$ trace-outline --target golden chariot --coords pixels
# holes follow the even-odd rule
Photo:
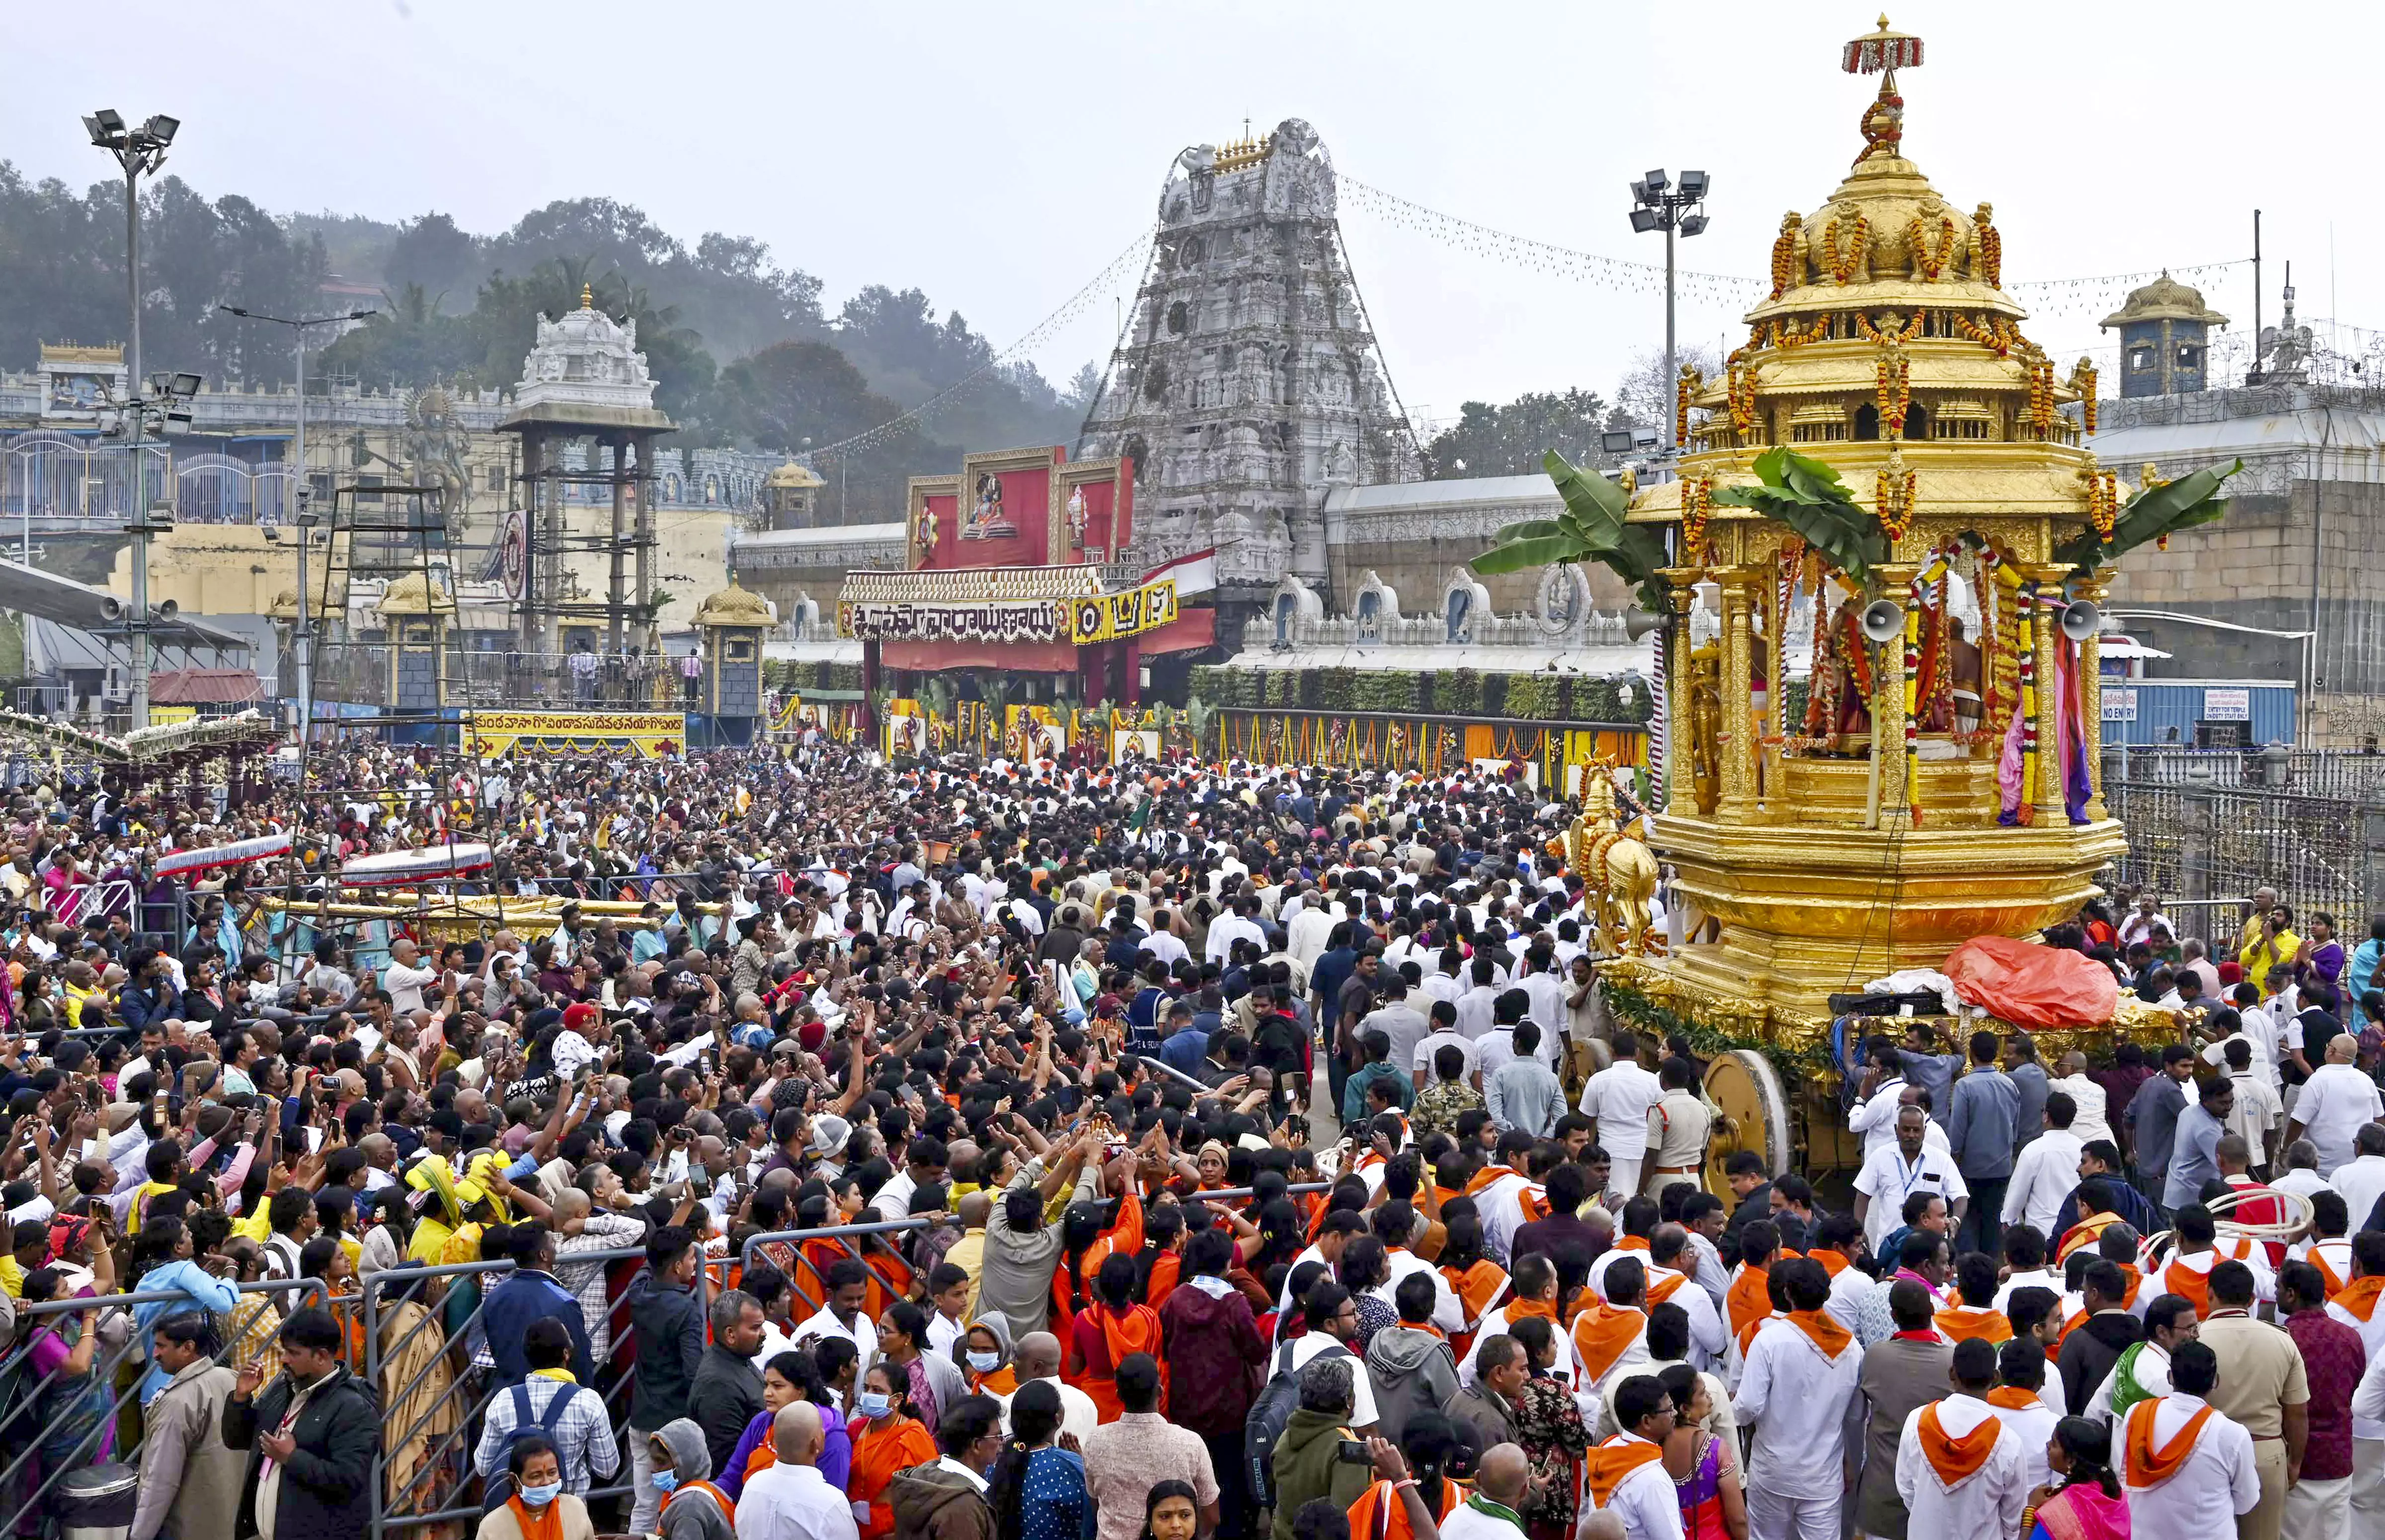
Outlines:
[[[2097,616],[2114,560],[2130,545],[2219,515],[2219,469],[2166,484],[2151,466],[2124,479],[2079,444],[2094,426],[2096,374],[2084,358],[2065,374],[2021,329],[2027,313],[2004,291],[2002,242],[1987,203],[1966,212],[1940,196],[1904,150],[1896,69],[1920,64],[1921,43],[1881,26],[1845,46],[1845,69],[1881,76],[1852,168],[1818,211],[1785,216],[1773,247],[1769,294],[1744,316],[1750,331],[1714,379],[1685,367],[1677,385],[1678,479],[1630,490],[1623,524],[1660,534],[1668,565],[1633,578],[1662,588],[1674,619],[1664,706],[1665,783],[1645,829],[1682,925],[1670,946],[1605,962],[1601,975],[1676,1018],[1816,1062],[1830,1033],[1829,997],[1902,969],[1938,969],[1959,944],[1979,936],[2027,937],[2075,915],[2126,842],[2100,794]],[[1856,1164],[1861,1142],[1845,1132],[1834,1074],[1816,1071],[1786,1088],[1765,1053],[1743,1048],[1718,1056],[1707,1079],[1732,1132],[1725,1149],[1758,1149],[1779,1173],[1797,1146],[1809,1171]],[[2127,1003],[2117,1020],[2038,1036],[2050,1054],[2130,1026],[2176,1030]],[[1808,688],[1792,709],[1787,653],[1811,649]]]

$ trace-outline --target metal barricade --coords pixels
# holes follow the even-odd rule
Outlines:
[[[29,1465],[44,1455],[43,1435],[55,1430],[26,1419],[44,1399],[39,1395],[13,1394],[31,1375],[37,1385],[44,1379],[31,1362],[32,1350],[46,1318],[79,1314],[135,1312],[122,1345],[95,1359],[81,1379],[108,1399],[104,1411],[87,1406],[81,1414],[93,1419],[92,1426],[54,1459],[42,1458],[25,1498],[0,1526],[0,1534],[20,1534],[26,1520],[50,1505],[67,1473],[94,1461],[105,1448],[111,1459],[127,1463],[138,1461],[139,1440],[113,1448],[109,1439],[121,1429],[128,1402],[137,1402],[153,1345],[136,1319],[141,1306],[185,1303],[194,1312],[207,1313],[187,1291],[173,1289],[18,1303],[19,1339],[0,1360],[0,1384],[11,1386],[13,1405],[0,1418],[0,1453],[21,1442],[24,1447],[0,1466],[0,1492],[24,1490]],[[331,1298],[321,1279],[263,1281],[234,1285],[238,1294],[305,1296],[327,1304]],[[235,1334],[213,1355],[216,1363],[228,1364],[240,1338]],[[181,1312],[169,1310],[148,1323]]]
[[[476,1456],[489,1404],[508,1386],[497,1385],[484,1345],[475,1346],[491,1293],[516,1268],[511,1260],[388,1269],[374,1275],[364,1291],[368,1374],[384,1410],[382,1435],[373,1466],[374,1540],[391,1532],[461,1521],[476,1523],[481,1511],[477,1501],[457,1507],[444,1500],[470,1492],[482,1477]],[[606,1351],[594,1368],[599,1384],[584,1387],[601,1397],[617,1442],[624,1437],[635,1380],[633,1326],[628,1314],[634,1282],[606,1305]],[[440,1350],[425,1358],[419,1370],[397,1384],[383,1385],[384,1372],[393,1360],[402,1360],[428,1329],[436,1329]],[[557,1259],[559,1267],[646,1260],[643,1248],[575,1251]],[[488,1280],[461,1319],[450,1318],[449,1279]],[[632,1490],[625,1481],[586,1492],[590,1499],[621,1496]],[[627,1356],[631,1366],[608,1385],[604,1383],[612,1364]],[[702,1269],[697,1290],[700,1308],[709,1294]],[[383,1345],[384,1320],[397,1335]],[[631,1469],[626,1450],[617,1478]],[[455,1372],[460,1349],[464,1370]]]

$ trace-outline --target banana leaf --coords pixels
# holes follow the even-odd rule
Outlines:
[[[2102,540],[2092,528],[2057,548],[2055,560],[2090,567],[2107,565],[2136,547],[2183,529],[2224,518],[2229,500],[2214,495],[2224,480],[2242,468],[2240,458],[2226,467],[2210,466],[2135,495],[2118,513],[2111,537]]]
[[[1480,575],[1498,575],[1538,567],[1566,564],[1593,558],[1578,540],[1561,534],[1504,541],[1472,560],[1469,565]]]
[[[1602,564],[1637,589],[1642,603],[1655,611],[1665,607],[1663,586],[1654,574],[1667,563],[1662,540],[1650,529],[1626,524],[1630,499],[1620,487],[1600,476],[1580,471],[1554,450],[1544,456],[1544,466],[1566,504],[1558,519],[1524,521],[1499,529],[1494,546],[1468,564],[1477,573],[1487,576],[1584,561]]]
[[[1778,445],[1758,457],[1753,466],[1764,485],[1717,488],[1711,497],[1715,504],[1749,508],[1789,527],[1809,545],[1822,552],[1831,565],[1860,583],[1867,578],[1872,565],[1888,560],[1892,545],[1874,516],[1854,504],[1834,468]]]

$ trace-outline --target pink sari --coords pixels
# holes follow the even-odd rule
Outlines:
[[[2093,1484],[2083,1483],[2065,1487],[2035,1510],[2034,1522],[2022,1540],[2130,1540],[2130,1517],[2125,1497],[2107,1497]]]

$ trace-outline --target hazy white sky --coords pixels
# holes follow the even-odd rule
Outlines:
[[[1014,0],[1008,5],[452,0],[222,1],[143,9],[132,31],[56,6],[12,16],[0,152],[28,173],[89,183],[105,168],[77,119],[98,106],[184,119],[170,168],[209,195],[240,191],[276,209],[333,209],[394,218],[438,208],[485,232],[553,198],[601,193],[636,204],[688,242],[708,229],[755,236],[825,281],[830,304],[865,281],[919,286],[1005,347],[1097,273],[1145,224],[1174,154],[1297,115],[1314,123],[1342,171],[1439,210],[1600,255],[1660,261],[1659,240],[1629,231],[1626,184],[1648,167],[1704,167],[1716,180],[1709,232],[1683,247],[1685,267],[1758,276],[1783,210],[1816,208],[1848,166],[1873,82],[1838,72],[1839,43],[1873,25],[1871,8],[1721,0],[1699,6],[1369,0],[1367,4]],[[2249,255],[2252,207],[2264,206],[2269,318],[2287,256],[2294,259],[2303,316],[2385,324],[2384,216],[2369,193],[2379,13],[2351,5],[1904,4],[1891,17],[1928,43],[1927,67],[1904,75],[1907,150],[1952,203],[1994,202],[2010,283],[2208,263]],[[1498,262],[1344,204],[1343,230],[1394,379],[1409,406],[1447,417],[1460,402],[1581,383],[1608,392],[1628,354],[1661,341],[1661,302]],[[2042,311],[2030,332],[2065,360],[2102,340],[2092,325],[2120,296],[2104,285]],[[1055,379],[1108,347],[1112,305],[1103,302],[1034,354]],[[2200,279],[2211,303],[2250,327],[2250,270]],[[1731,316],[1700,300],[1682,311],[1685,337],[1718,339]]]

